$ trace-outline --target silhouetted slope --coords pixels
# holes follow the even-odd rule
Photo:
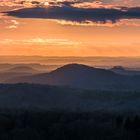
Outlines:
[[[121,66],[115,66],[109,70],[116,71],[118,70],[119,71],[125,71],[125,68]]]

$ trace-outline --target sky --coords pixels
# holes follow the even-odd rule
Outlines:
[[[116,57],[121,56],[140,56],[140,1],[138,0],[0,0],[0,55],[27,55],[56,56],[112,56]]]

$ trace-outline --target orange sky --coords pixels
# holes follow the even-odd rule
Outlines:
[[[5,16],[1,16],[0,25],[0,55],[32,55],[55,56],[140,56],[140,20],[134,20],[136,19],[128,20],[123,20],[114,24],[110,23],[102,24],[93,23],[85,24],[62,21],[58,20],[40,19],[34,19],[30,18],[26,19]]]

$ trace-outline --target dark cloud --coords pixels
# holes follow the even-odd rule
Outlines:
[[[41,18],[54,19],[70,21],[80,22],[84,22],[88,21],[105,23],[110,20],[113,24],[121,19],[135,19],[133,18],[139,19],[140,17],[140,7],[128,8],[125,7],[120,9],[102,8],[79,8],[70,6],[66,6],[68,5],[66,4],[61,7],[57,6],[53,6],[48,8],[43,8],[39,7],[33,8],[26,8],[13,11],[5,12],[10,16],[14,16],[22,18]]]

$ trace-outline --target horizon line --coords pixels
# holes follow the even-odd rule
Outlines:
[[[98,57],[103,58],[140,58],[140,56],[54,56],[40,55],[0,55],[0,57],[55,57],[62,58],[66,57],[64,58],[69,57],[76,57],[74,58],[78,57],[81,58],[79,57],[84,58],[93,58],[91,57],[96,58]]]

